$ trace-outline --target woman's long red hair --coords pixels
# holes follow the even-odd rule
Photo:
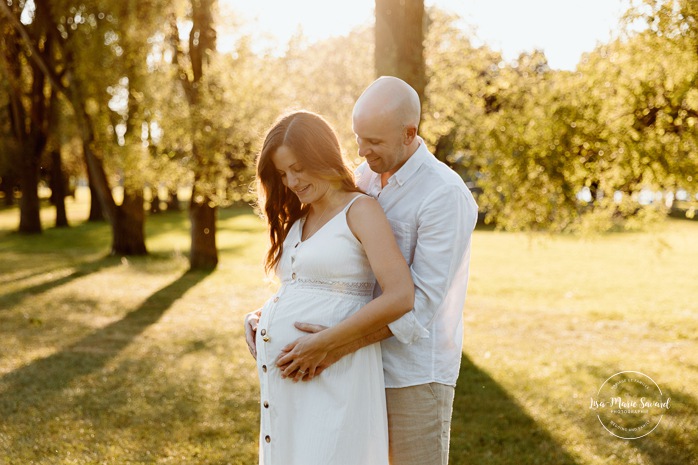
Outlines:
[[[259,205],[263,207],[263,213],[269,225],[270,247],[265,258],[265,268],[268,273],[277,266],[283,252],[283,243],[292,225],[308,212],[309,206],[301,203],[295,193],[286,187],[272,161],[272,157],[279,147],[284,146],[290,149],[308,173],[330,182],[334,188],[349,192],[361,192],[355,185],[352,172],[344,162],[336,134],[324,118],[317,114],[306,111],[298,111],[283,116],[276,121],[268,132],[257,160],[257,180]]]

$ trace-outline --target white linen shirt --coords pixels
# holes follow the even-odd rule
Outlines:
[[[471,237],[477,218],[477,205],[471,193],[459,175],[434,157],[420,138],[420,146],[399,170],[390,177],[385,187],[381,187],[380,174],[372,172],[365,161],[356,170],[357,186],[378,200],[388,218],[401,251],[410,268],[415,287],[414,308],[398,320],[388,325],[394,336],[381,342],[386,388],[399,388],[435,382],[455,386],[458,377],[462,352],[463,326],[463,310],[468,280]],[[381,294],[377,285],[374,295]]]

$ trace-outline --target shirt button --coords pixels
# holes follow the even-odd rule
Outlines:
[[[268,366],[264,365],[262,367],[263,372],[267,373],[265,372],[267,372],[267,367]]]
[[[277,302],[279,301],[279,297],[278,296],[274,298],[273,301],[273,302]]]
[[[294,279],[295,281],[296,277],[296,273],[294,272],[292,275],[292,279]]]
[[[266,329],[262,329],[261,331],[261,335],[264,336],[265,336],[267,332],[266,333]]]
[[[265,442],[269,443],[271,442],[271,438],[268,434],[266,437],[265,435]]]
[[[263,404],[265,408],[268,408],[269,406],[268,400],[267,402],[266,400]]]

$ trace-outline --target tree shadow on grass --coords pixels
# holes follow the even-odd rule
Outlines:
[[[57,272],[65,267],[63,266],[52,266],[41,266],[32,268],[28,267],[22,267],[21,271],[14,272],[12,276],[0,276],[0,286],[16,283],[27,280],[29,280],[41,275]]]
[[[486,373],[472,363],[464,353],[461,359],[461,367],[455,395],[451,432],[450,464],[505,465],[526,465],[530,464],[551,465],[576,465],[577,463],[535,420],[528,415],[511,395]]]
[[[16,415],[25,415],[27,411],[44,405],[56,396],[74,380],[92,373],[104,367],[106,363],[117,355],[140,334],[158,321],[167,310],[185,293],[206,277],[210,273],[202,272],[187,272],[171,283],[153,294],[138,308],[125,315],[122,319],[92,333],[77,342],[50,356],[40,359],[6,374],[0,380],[0,418],[8,420]]]
[[[698,464],[698,443],[696,435],[698,430],[698,419],[695,414],[698,410],[698,401],[689,394],[669,389],[663,394],[671,399],[671,408],[664,415],[657,428],[648,435],[636,440],[630,441],[631,445],[646,456],[653,465],[674,465],[678,464],[693,465]]]
[[[604,430],[595,417],[592,423],[597,433],[603,435],[604,440],[595,442],[598,456],[616,456],[628,463],[637,460],[631,449],[641,453],[646,463],[657,465],[698,465],[698,443],[696,433],[698,429],[698,399],[687,392],[685,388],[681,389],[664,385],[660,379],[655,378],[661,389],[663,395],[662,400],[670,399],[670,409],[665,412],[657,427],[652,432],[641,438],[629,440],[616,438]],[[620,371],[617,367],[599,366],[589,366],[585,369],[597,379],[602,380],[608,378],[608,374]],[[618,443],[629,446],[623,450],[617,448]],[[696,368],[686,365],[682,369],[689,370]],[[655,416],[646,419],[656,420]],[[633,454],[627,457],[622,454]],[[653,398],[649,400],[659,400]]]
[[[106,257],[101,259],[84,263],[76,267],[74,271],[62,277],[22,288],[15,291],[0,295],[0,309],[8,309],[15,306],[23,300],[48,291],[68,283],[74,280],[116,265],[120,263],[119,258],[115,257]]]

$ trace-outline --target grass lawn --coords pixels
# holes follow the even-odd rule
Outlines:
[[[247,208],[220,211],[218,242],[221,254],[219,268],[213,273],[187,273],[188,224],[185,213],[168,213],[147,218],[148,256],[140,258],[109,257],[110,229],[104,224],[86,224],[87,205],[82,198],[68,205],[71,229],[50,229],[53,213],[50,207],[41,212],[48,228],[39,237],[14,234],[18,221],[17,209],[0,209],[0,464],[256,464],[258,416],[258,385],[254,363],[244,345],[242,315],[262,304],[276,286],[265,280],[260,262],[265,248],[264,225]],[[584,238],[475,231],[470,286],[465,309],[465,341],[452,428],[451,464],[515,464],[587,465],[620,464],[698,465],[698,222],[670,220],[647,231]],[[590,399],[609,376],[629,369],[650,375],[673,403],[656,430],[640,440],[623,440],[606,433],[589,407]]]

